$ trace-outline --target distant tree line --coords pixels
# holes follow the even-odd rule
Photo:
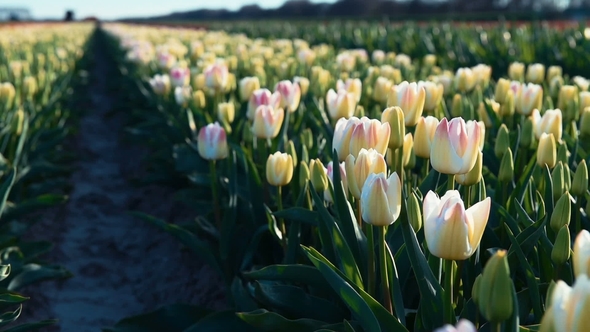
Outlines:
[[[307,0],[289,0],[279,7],[272,9],[264,9],[255,4],[247,5],[236,11],[221,9],[217,10],[205,9],[173,13],[169,15],[146,18],[146,20],[218,20],[231,19],[235,20],[248,19],[277,19],[338,18],[342,17],[351,18],[390,17],[395,18],[440,18],[451,17],[455,19],[494,19],[501,15],[511,19],[529,19],[533,18],[552,19],[577,18],[587,17],[590,12],[590,0],[421,0],[340,0],[334,3],[312,3]]]

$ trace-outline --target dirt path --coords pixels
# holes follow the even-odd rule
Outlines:
[[[163,305],[180,302],[204,305],[215,308],[223,307],[223,293],[218,277],[206,266],[187,253],[182,252],[176,240],[127,214],[131,207],[145,211],[170,221],[178,215],[179,207],[172,203],[170,192],[163,188],[135,188],[127,181],[130,173],[137,172],[142,153],[138,148],[128,146],[121,141],[123,115],[107,116],[115,99],[107,93],[106,82],[110,64],[99,49],[94,67],[90,73],[93,84],[91,89],[92,110],[81,120],[79,135],[74,143],[80,159],[77,170],[71,177],[73,187],[69,201],[55,217],[52,229],[41,235],[57,243],[56,262],[63,265],[73,273],[74,277],[65,281],[46,283],[36,289],[44,294],[37,294],[45,299],[37,312],[49,312],[58,319],[61,331],[100,331],[101,327],[109,326],[122,318],[158,308]],[[36,294],[28,292],[33,299]]]

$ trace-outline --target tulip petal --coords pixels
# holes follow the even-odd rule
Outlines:
[[[434,139],[431,146],[430,157],[430,161],[433,168],[444,174],[459,174],[458,171],[461,170],[463,160],[457,153],[450,141],[448,123],[445,117],[443,118],[437,127],[435,132]]]
[[[388,200],[388,204],[390,208],[390,212],[392,215],[392,223],[396,221],[400,215],[401,209],[401,199],[402,195],[401,188],[401,182],[399,177],[395,171],[387,180],[388,184],[387,193]]]
[[[574,244],[573,253],[573,261],[574,275],[577,276],[584,274],[588,275],[590,272],[590,233],[586,230],[582,230],[577,236]]]
[[[471,219],[473,228],[469,238],[470,244],[472,248],[472,253],[476,250],[479,245],[488,221],[491,207],[491,199],[488,197],[482,201],[475,204],[469,208],[468,208],[466,212]]]
[[[423,218],[426,219],[430,217],[433,213],[439,214],[440,207],[440,203],[441,201],[436,193],[432,191],[429,191],[423,200]]]

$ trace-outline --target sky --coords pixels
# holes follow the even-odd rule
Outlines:
[[[125,17],[144,16],[151,16],[167,14],[176,11],[184,11],[205,8],[209,8],[213,9],[224,8],[232,10],[238,9],[247,4],[257,3],[264,8],[272,8],[280,6],[286,0],[220,0],[216,1],[206,0],[0,0],[0,8],[17,7],[28,8],[35,19],[59,19],[64,17],[66,10],[73,10],[76,18],[82,18],[90,16],[95,16],[101,19],[113,19]],[[309,0],[312,2],[335,2],[335,0]]]

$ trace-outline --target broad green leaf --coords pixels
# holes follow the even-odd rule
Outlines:
[[[255,311],[246,313],[237,313],[237,316],[250,325],[258,329],[251,331],[284,331],[303,332],[314,331],[327,324],[324,322],[311,319],[302,319],[290,320],[276,313],[267,311],[268,310],[260,309]],[[189,332],[204,331],[195,329]],[[221,332],[223,330],[217,330]]]
[[[282,218],[288,221],[296,221],[309,224],[313,226],[318,226],[319,213],[305,208],[297,207],[292,207],[290,208],[284,209],[280,211],[273,212],[273,215],[277,218]]]
[[[41,329],[42,328],[54,325],[59,321],[56,320],[45,320],[33,323],[29,323],[18,325],[14,327],[4,330],[4,332],[28,332],[37,331]]]
[[[181,332],[188,328],[213,312],[209,309],[201,308],[201,307],[183,304],[174,304],[172,305],[163,307],[151,312],[123,319],[115,324],[114,326],[102,329],[106,332],[158,332],[162,331]]]
[[[295,283],[300,283],[321,289],[329,287],[329,285],[316,267],[299,264],[295,264],[293,265],[274,265],[266,266],[259,270],[248,272],[243,272],[242,274],[246,279],[261,280],[266,280],[281,281]]]
[[[10,281],[7,288],[12,291],[14,290],[18,290],[28,285],[44,280],[68,278],[72,276],[71,273],[62,267],[57,266],[41,265],[31,263],[23,266],[19,273],[15,275]]]

